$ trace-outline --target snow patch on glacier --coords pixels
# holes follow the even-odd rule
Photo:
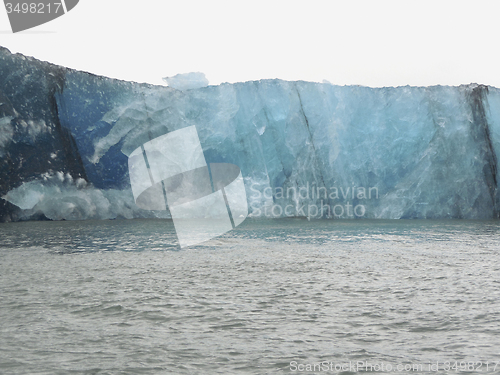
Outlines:
[[[163,81],[167,83],[169,87],[179,90],[183,91],[201,88],[208,86],[209,82],[204,73],[200,72],[192,72],[179,74],[171,77],[164,77]]]

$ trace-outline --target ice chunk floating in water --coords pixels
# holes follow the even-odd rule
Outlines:
[[[203,167],[215,164],[231,164],[239,167],[245,188],[249,216],[261,218],[295,216],[314,218],[462,218],[477,219],[498,218],[499,206],[498,183],[498,156],[500,149],[500,89],[481,85],[380,88],[269,80],[179,90],[173,88],[113,80],[48,64],[0,49],[0,127],[5,130],[0,137],[0,214],[2,221],[39,218],[71,219],[126,217],[171,217],[171,205],[165,210],[144,209],[135,202],[128,160],[142,157],[158,138],[182,129],[195,127],[204,159]],[[162,163],[170,163],[167,151],[154,146],[161,154]],[[72,178],[72,183],[53,180],[58,173]],[[179,151],[193,146],[177,143]],[[224,190],[228,199],[225,208],[231,205],[227,186]],[[75,186],[81,178],[86,185]]]

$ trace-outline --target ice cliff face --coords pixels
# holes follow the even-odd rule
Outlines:
[[[195,125],[208,163],[232,163],[240,167],[245,181],[250,214],[255,217],[297,216],[347,218],[497,218],[499,209],[497,156],[500,151],[500,90],[482,85],[380,88],[269,80],[214,86],[182,91],[171,88],[119,81],[55,66],[0,49],[0,197],[0,216],[3,220],[40,219],[69,219],[155,217],[170,213],[140,210],[134,203],[128,172],[128,155],[146,142],[169,132]]]

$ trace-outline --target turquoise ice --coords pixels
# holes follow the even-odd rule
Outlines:
[[[173,131],[192,126],[196,128],[207,163],[230,163],[240,167],[245,186],[250,217],[294,216],[344,218],[459,218],[478,219],[497,218],[499,209],[497,156],[500,151],[500,92],[497,88],[481,85],[370,88],[297,81],[265,80],[181,90],[166,87],[113,80],[46,64],[1,50],[0,89],[12,109],[1,117],[0,153],[9,157],[19,178],[6,177],[2,166],[1,195],[8,203],[2,216],[14,219],[44,216],[53,219],[72,219],[149,217],[154,214],[135,206],[128,173],[127,160],[131,153],[145,143]],[[20,157],[26,158],[19,148],[22,142],[32,142],[48,161],[40,166],[18,166]],[[13,90],[27,71],[34,72],[32,78]],[[58,178],[58,171],[69,178]]]

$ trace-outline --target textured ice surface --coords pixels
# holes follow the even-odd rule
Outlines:
[[[167,83],[169,87],[183,91],[200,88],[207,87],[209,82],[204,73],[198,72],[192,72],[190,73],[178,74],[172,77],[166,77],[162,79]]]
[[[100,190],[88,185],[86,181],[80,178],[74,182],[69,174],[64,175],[59,172],[52,176],[47,174],[40,179],[22,183],[19,187],[12,190],[3,198],[22,209],[18,215],[21,220],[35,217],[39,218],[42,212],[44,218],[55,220],[74,220],[132,218],[152,218],[157,217],[170,218],[166,212],[154,212],[143,210],[136,206],[131,191],[111,189]]]
[[[153,139],[188,126],[196,127],[207,163],[230,163],[239,166],[245,183],[250,214],[256,217],[292,216],[366,218],[498,218],[497,156],[500,151],[500,90],[480,85],[380,88],[269,80],[206,87],[183,91],[170,88],[114,80],[58,67],[0,50],[0,94],[3,99],[0,115],[0,158],[0,194],[3,198],[2,217],[6,220],[34,217],[61,218],[99,218],[156,216],[155,212],[140,210],[134,205],[128,172],[128,158],[133,151]],[[58,172],[71,176],[73,183],[48,183],[43,176],[56,176]],[[79,178],[87,182],[85,186],[75,187]]]

